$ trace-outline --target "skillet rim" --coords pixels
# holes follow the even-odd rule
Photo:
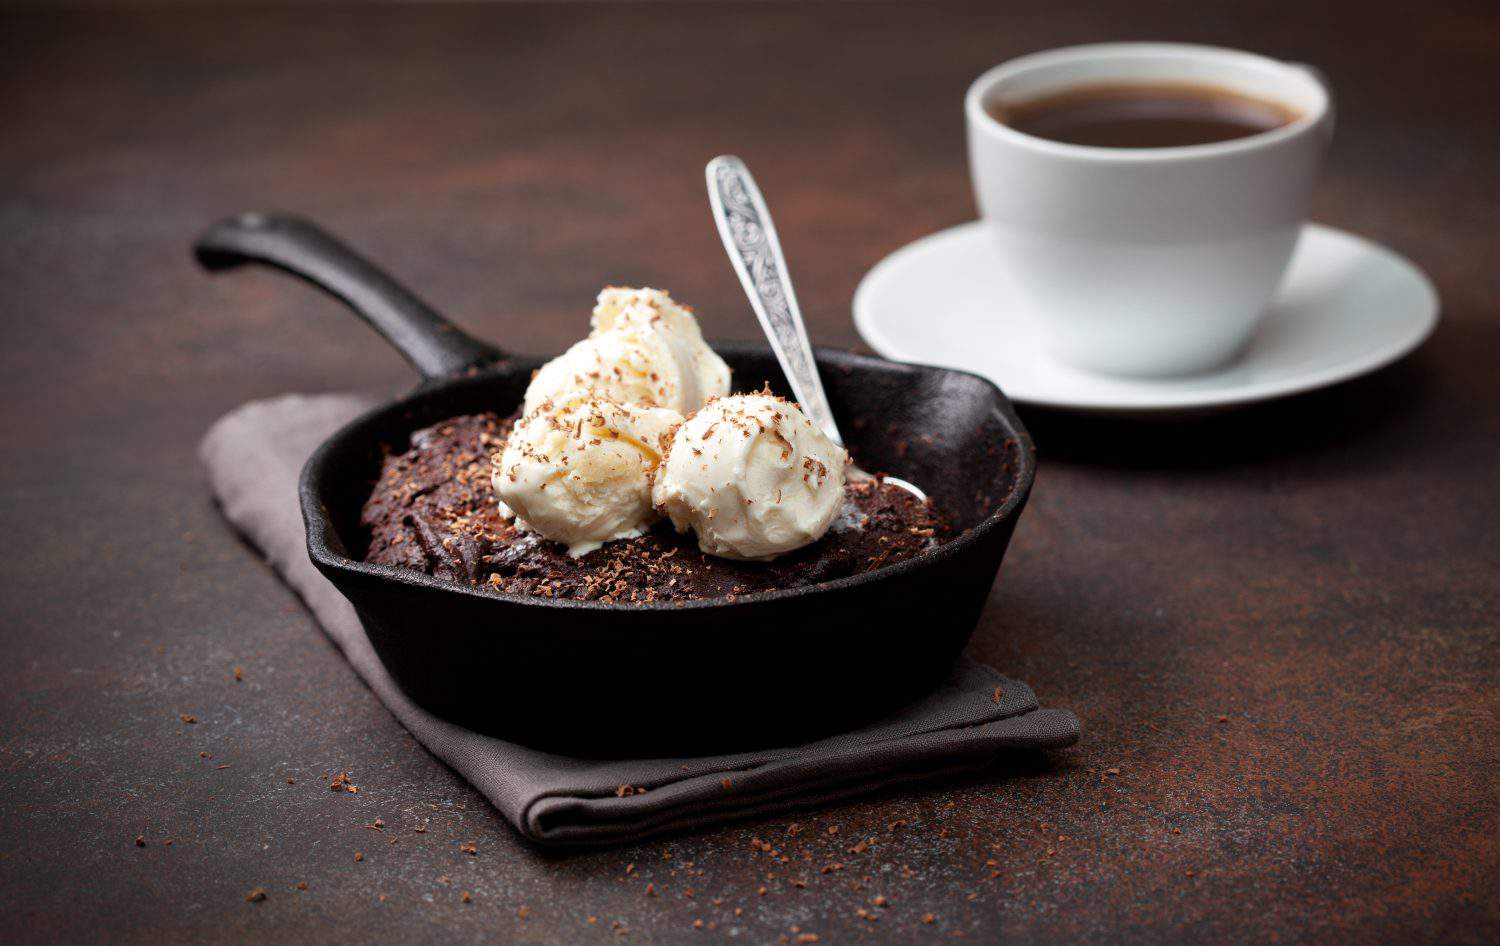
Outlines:
[[[820,345],[813,350],[816,360],[843,367],[888,369],[894,367],[975,379],[993,395],[992,409],[1004,421],[1021,447],[1019,467],[1010,493],[987,517],[946,544],[906,560],[865,572],[803,586],[766,590],[739,595],[651,602],[603,602],[592,600],[544,598],[459,584],[404,567],[359,561],[331,549],[324,536],[324,530],[337,534],[330,515],[326,514],[314,483],[318,469],[329,464],[328,456],[355,428],[422,395],[474,375],[432,378],[404,395],[363,412],[323,440],[306,461],[299,475],[298,491],[309,556],[321,572],[334,571],[354,580],[384,579],[409,588],[424,588],[495,602],[549,610],[592,611],[637,614],[689,612],[803,598],[825,593],[851,590],[889,578],[912,574],[945,563],[975,546],[1013,517],[1029,496],[1036,476],[1036,454],[1033,440],[1008,397],[987,377],[961,369],[893,360]],[[773,355],[769,346],[744,342],[714,343],[715,351],[737,354]],[[513,355],[496,364],[542,362],[546,359]]]

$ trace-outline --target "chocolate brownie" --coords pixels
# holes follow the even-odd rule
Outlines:
[[[519,530],[499,515],[490,480],[490,457],[502,448],[513,419],[487,413],[456,417],[413,434],[408,452],[389,455],[360,517],[371,538],[365,561],[414,569],[446,580],[518,594],[609,602],[644,602],[709,598],[808,585],[871,570],[918,555],[950,538],[951,529],[939,511],[902,489],[874,480],[847,483],[845,505],[830,531],[818,542],[769,562],[741,562],[702,554],[692,534],[678,534],[664,521],[641,537],[613,542],[574,560],[561,545]]]

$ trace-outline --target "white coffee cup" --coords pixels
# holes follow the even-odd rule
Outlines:
[[[1068,47],[1018,58],[987,71],[970,86],[966,99],[969,156],[977,203],[999,246],[999,261],[1019,303],[1027,308],[1053,356],[1078,368],[1137,377],[1177,375],[1209,370],[1232,359],[1253,333],[1285,270],[1307,217],[1310,193],[1334,125],[1330,93],[1313,69],[1244,52],[1185,44],[1120,43]],[[1022,133],[1001,123],[986,110],[987,104],[1024,102],[1078,87],[1119,82],[1202,84],[1281,104],[1299,117],[1263,133],[1215,143],[1159,148],[1099,147],[1062,143]]]

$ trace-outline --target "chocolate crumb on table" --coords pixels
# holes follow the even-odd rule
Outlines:
[[[946,541],[953,533],[942,513],[903,490],[873,480],[846,484],[846,505],[832,529],[818,542],[769,562],[740,562],[701,553],[692,534],[677,534],[669,523],[661,522],[641,537],[613,542],[574,560],[561,545],[522,531],[500,516],[491,483],[491,458],[503,445],[514,420],[487,413],[455,417],[413,434],[410,450],[388,455],[360,517],[370,539],[364,558],[368,562],[412,569],[446,580],[501,592],[543,597],[634,603],[725,597],[818,583],[865,572],[915,556]]]

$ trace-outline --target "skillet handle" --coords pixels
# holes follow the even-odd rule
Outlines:
[[[397,349],[425,379],[447,378],[506,357],[499,349],[467,335],[406,288],[330,234],[304,218],[287,215],[244,213],[218,222],[197,239],[192,247],[197,260],[206,270],[217,271],[249,263],[266,264],[303,279],[345,303]]]

